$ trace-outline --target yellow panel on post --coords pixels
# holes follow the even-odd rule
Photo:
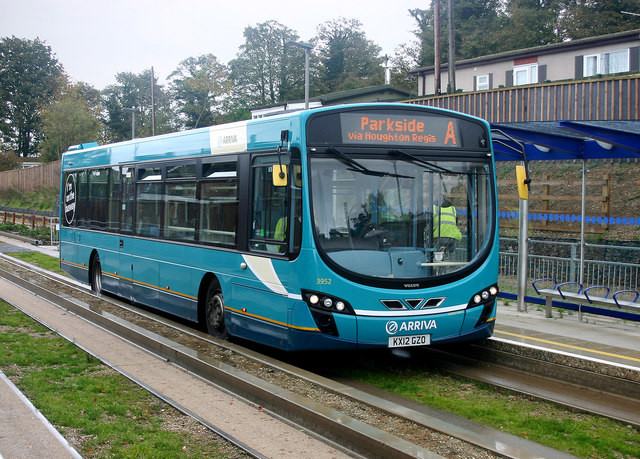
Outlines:
[[[523,200],[528,200],[528,195],[529,191],[527,181],[527,175],[526,170],[524,166],[516,166],[516,175],[518,190],[519,198]]]

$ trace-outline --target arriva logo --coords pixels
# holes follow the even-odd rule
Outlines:
[[[409,321],[403,322],[399,324],[395,321],[390,321],[386,323],[386,330],[389,335],[393,335],[400,331],[424,331],[437,328],[437,324],[435,320],[431,319],[432,320],[421,320]]]

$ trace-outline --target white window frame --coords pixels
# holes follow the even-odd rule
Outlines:
[[[620,50],[606,53],[606,58],[604,64],[605,65],[604,69],[610,74],[615,73],[619,73],[628,72],[630,69],[630,56],[629,49]],[[622,68],[615,69],[614,71],[611,71],[613,61],[612,56],[624,57],[625,62],[623,63]]]
[[[600,72],[601,64],[601,54],[591,54],[589,55],[585,55],[583,61],[583,76],[587,77],[596,75]],[[594,63],[594,59],[595,61],[595,66]]]
[[[475,90],[478,91],[488,90],[490,89],[489,84],[489,74],[484,74],[486,75],[480,75],[476,76],[476,86]]]
[[[538,83],[538,62],[533,64],[527,64],[523,65],[515,66],[513,70],[513,82],[514,86],[523,85],[534,84]],[[524,77],[521,81],[517,80],[519,75]]]
[[[629,49],[618,50],[606,53],[585,55],[583,61],[583,76],[588,77],[598,75],[603,75],[615,73],[621,73],[628,72],[630,68],[630,58]],[[612,56],[617,55],[621,56],[625,53],[626,63],[622,69],[617,69],[613,72],[610,71],[611,65],[611,60]],[[595,58],[595,66],[590,65],[590,60],[592,63]]]

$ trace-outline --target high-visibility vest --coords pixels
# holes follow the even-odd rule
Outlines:
[[[287,217],[283,217],[278,220],[275,230],[274,238],[278,240],[284,240],[286,235],[287,225]]]
[[[434,237],[447,237],[452,238],[460,242],[462,238],[462,235],[456,224],[457,212],[454,206],[444,207],[439,207],[434,206],[434,229],[433,233]]]

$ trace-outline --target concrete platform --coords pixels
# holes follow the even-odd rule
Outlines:
[[[640,322],[628,321],[583,313],[583,321],[579,320],[577,313],[564,310],[553,310],[553,318],[546,318],[544,308],[537,305],[528,304],[527,311],[517,311],[516,302],[499,302],[494,338],[516,342],[531,346],[536,346],[552,350],[581,356],[585,358],[617,365],[640,371]]]

